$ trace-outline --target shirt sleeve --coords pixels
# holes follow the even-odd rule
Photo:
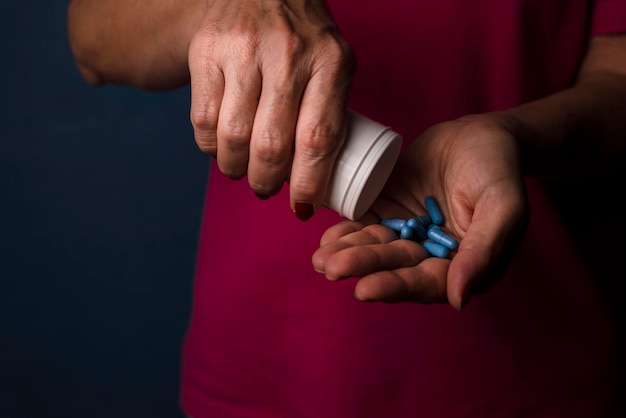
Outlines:
[[[591,34],[595,35],[614,34],[612,33],[626,32],[626,0],[595,0],[593,18],[591,24]]]

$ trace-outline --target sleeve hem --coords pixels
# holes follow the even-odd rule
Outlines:
[[[591,27],[591,35],[597,35],[613,34],[615,33],[626,32],[626,1],[622,0],[607,0],[605,1],[596,1],[593,19]]]

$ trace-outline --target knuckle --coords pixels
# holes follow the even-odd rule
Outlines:
[[[229,151],[238,153],[247,151],[249,144],[252,127],[247,121],[240,119],[230,119],[225,122],[225,127],[220,128],[219,135],[223,140],[224,145]]]
[[[352,47],[342,38],[327,36],[324,42],[320,43],[319,47],[316,52],[315,57],[316,67],[325,69],[325,73],[333,74],[336,79],[341,80],[354,78],[356,71],[356,58]]]
[[[216,131],[217,127],[217,118],[209,116],[211,112],[204,110],[197,110],[193,109],[190,113],[190,120],[193,127],[195,131],[202,132],[212,132]]]
[[[333,34],[329,34],[323,37],[322,41],[320,44],[324,50],[326,55],[335,59],[341,59],[349,56],[350,47],[348,43],[341,37],[333,36]]]
[[[259,45],[259,39],[257,33],[252,30],[251,27],[241,25],[230,28],[226,31],[215,24],[208,25],[196,33],[191,40],[188,53],[190,62],[194,64],[193,67],[197,67],[203,70],[211,67],[217,62],[223,62],[227,61],[236,63],[235,67],[240,67],[244,64],[253,60]]]
[[[299,133],[297,144],[299,148],[298,151],[306,157],[315,158],[325,158],[334,154],[337,149],[341,146],[341,142],[339,138],[339,128],[329,123],[320,123],[304,127]]]
[[[261,132],[257,138],[257,147],[255,155],[265,166],[278,167],[287,163],[290,155],[291,148],[287,139],[278,132],[265,130]]]
[[[288,57],[292,57],[300,55],[305,49],[306,43],[302,37],[296,33],[291,32],[283,35],[282,38],[282,50],[284,54]]]
[[[200,151],[206,154],[211,155],[216,155],[217,149],[215,141],[208,140],[204,138],[200,138],[196,135],[196,144]]]
[[[329,34],[319,43],[321,55],[320,56],[331,62],[335,62],[341,65],[352,64],[355,60],[353,49],[347,41],[341,37],[335,36]]]
[[[240,58],[245,59],[248,57],[254,57],[259,45],[259,40],[258,36],[254,31],[247,27],[236,27],[228,34],[228,41],[225,46],[231,54]]]
[[[306,43],[298,34],[292,33],[288,33],[279,35],[278,40],[271,43],[272,47],[271,53],[267,58],[266,64],[275,72],[279,79],[287,79],[291,78],[298,67],[309,61],[305,53],[306,47]]]
[[[219,38],[214,30],[209,30],[212,28],[205,28],[197,32],[192,38],[190,42],[188,55],[191,62],[205,62],[210,60],[217,46]]]
[[[190,114],[191,123],[194,130],[196,143],[199,149],[204,153],[212,155],[215,155],[216,151],[216,137],[217,119],[209,117],[209,113],[204,111],[199,111],[193,110]]]

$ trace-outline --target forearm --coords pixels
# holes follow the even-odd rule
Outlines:
[[[507,127],[519,141],[522,152],[522,161],[525,173],[532,176],[563,177],[570,177],[582,174],[589,174],[591,169],[607,166],[624,154],[626,143],[626,54],[624,43],[619,38],[596,39],[581,71],[577,83],[571,88],[545,98],[499,113]]]
[[[77,65],[86,81],[95,85],[107,83],[118,83],[151,90],[160,90],[178,87],[189,81],[189,74],[187,56],[190,41],[202,18],[207,4],[207,0],[71,0],[68,11],[68,34],[70,43]]]

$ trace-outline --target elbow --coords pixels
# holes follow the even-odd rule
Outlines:
[[[72,0],[69,5],[67,16],[67,33],[69,45],[77,68],[84,81],[91,85],[97,86],[105,84],[105,80],[98,70],[96,66],[98,51],[97,36],[81,16],[84,12],[81,8],[81,2],[77,0]]]
[[[105,84],[104,78],[95,71],[87,66],[83,64],[76,60],[76,65],[79,72],[85,82],[93,86],[99,86]]]
[[[176,55],[176,59],[171,58],[161,50],[149,44],[146,40],[146,23],[135,16],[131,18],[120,17],[124,12],[108,10],[113,7],[106,2],[91,0],[71,0],[67,12],[67,38],[77,68],[84,81],[91,85],[117,84],[126,85],[149,91],[159,91],[179,87],[189,81],[189,74],[185,55]],[[138,27],[129,28],[134,22]]]

